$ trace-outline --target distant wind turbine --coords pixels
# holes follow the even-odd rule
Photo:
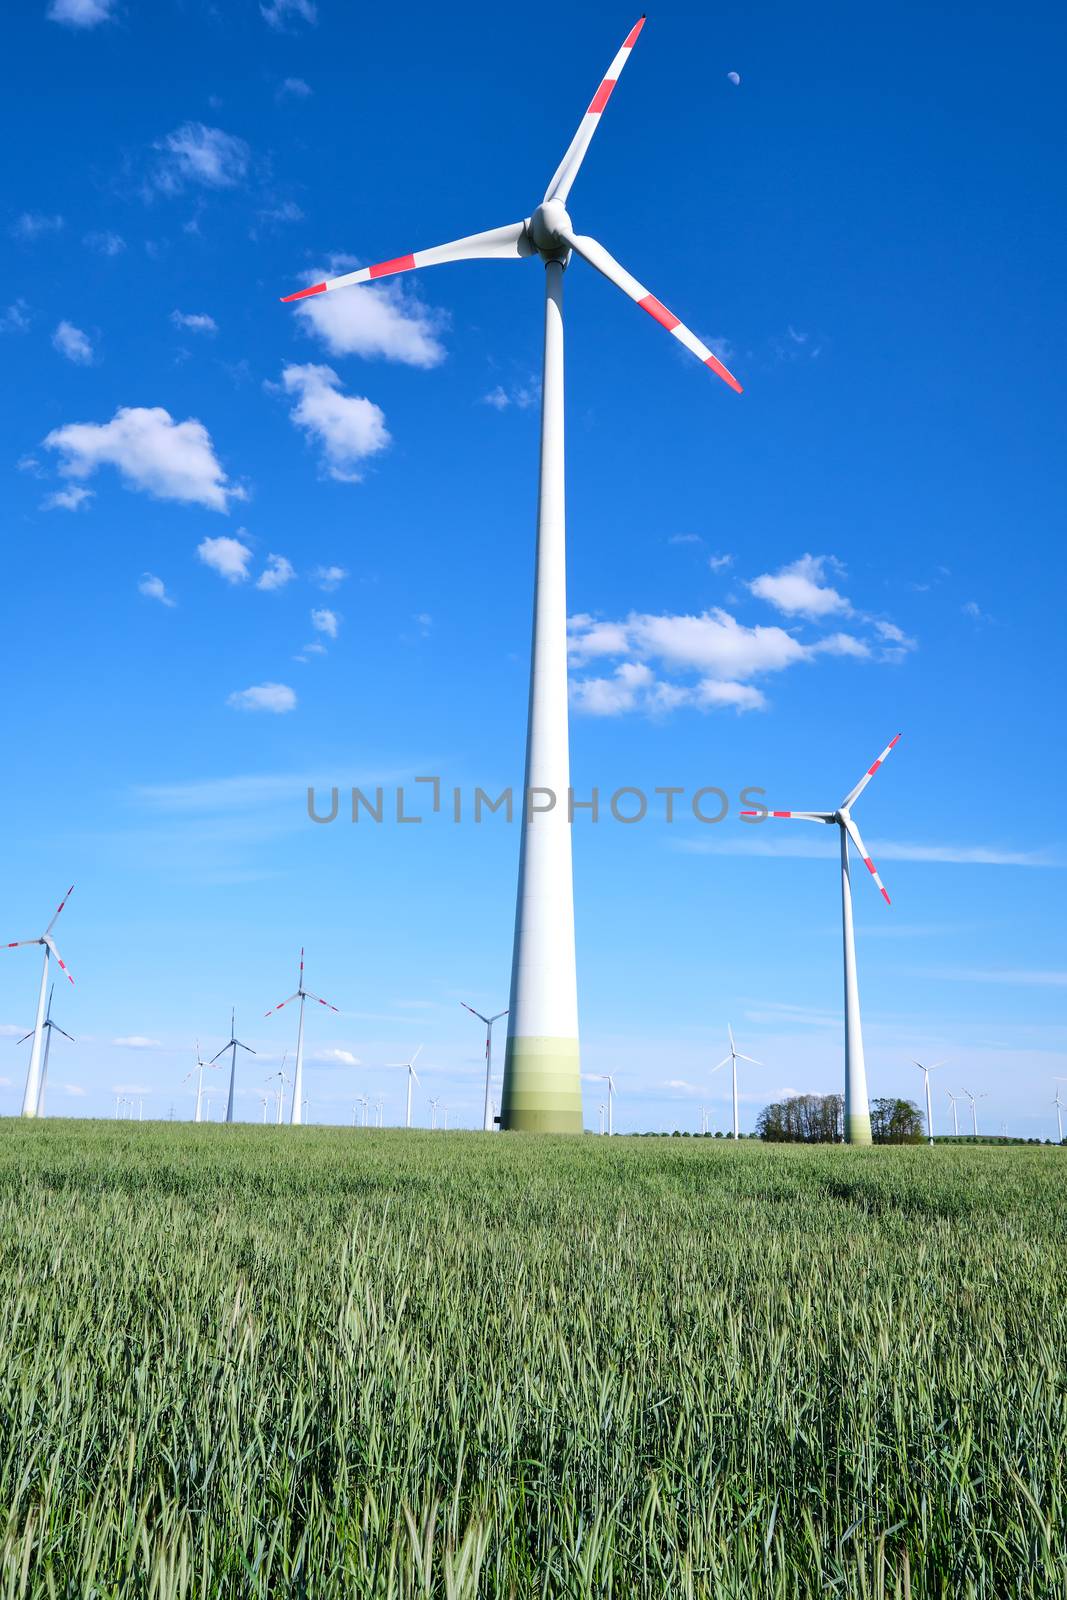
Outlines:
[[[976,1097],[969,1089],[964,1089],[963,1093],[969,1100],[971,1105],[973,1128],[973,1136],[978,1137],[978,1129],[976,1109],[976,1103],[978,1098],[987,1098],[987,1092],[981,1092]]]
[[[46,1035],[36,1110],[36,1117],[45,1117],[45,1098],[52,1031],[56,1030],[72,1042],[76,1041],[51,1019],[51,1006],[54,990],[54,983],[49,990],[46,1015],[43,1024]],[[20,1044],[33,1036],[33,1029],[16,1042]]]
[[[846,1142],[870,1146],[872,1140],[859,1001],[848,846],[850,838],[888,906],[890,899],[851,815],[851,808],[901,737],[899,732],[833,812],[799,811],[771,811],[768,816],[777,819],[796,819],[839,827],[841,873],[845,1011],[845,1082],[844,1113]],[[759,811],[741,811],[741,817],[760,817]]]
[[[383,1097],[378,1096],[375,1103],[376,1127],[381,1128],[383,1119],[384,1103]]]
[[[275,1073],[268,1076],[264,1081],[270,1083],[277,1081],[278,1086],[276,1091],[272,1092],[276,1094],[277,1111],[276,1120],[277,1125],[281,1127],[283,1116],[284,1088],[290,1081],[284,1070],[285,1060],[283,1059],[282,1069]]]
[[[226,1115],[225,1119],[227,1123],[232,1123],[234,1118],[235,1079],[236,1075],[236,1049],[240,1048],[251,1054],[257,1053],[237,1039],[235,1033],[235,1011],[231,1012],[231,1039],[222,1048],[212,1060],[212,1066],[227,1049],[231,1050],[231,1066]]]
[[[1059,1143],[1063,1144],[1062,1111],[1065,1105],[1065,1101],[1061,1100],[1059,1088],[1057,1087],[1053,1103],[1056,1110]],[[1061,1079],[1054,1080],[1058,1084],[1067,1080]]]
[[[500,1121],[503,1129],[580,1134],[583,1129],[574,933],[571,833],[564,802],[569,786],[564,429],[563,277],[571,258],[582,258],[655,320],[708,369],[740,393],[741,386],[712,351],[594,238],[574,232],[567,208],[570,192],[605,108],[644,26],[642,16],[628,33],[594,95],[540,202],[529,216],[497,228],[326,279],[284,297],[291,301],[442,263],[480,259],[539,259],[545,269],[545,310],[537,544],[524,796],[555,797],[553,805],[523,804],[509,1018]]]
[[[613,1076],[609,1074],[597,1074],[593,1075],[596,1081],[604,1081],[608,1086],[607,1117],[607,1136],[613,1136],[613,1103],[616,1092],[616,1088]]]
[[[196,1040],[196,1065],[181,1081],[185,1083],[195,1076],[197,1080],[195,1096],[194,1123],[202,1122],[203,1086],[203,1074],[205,1069],[222,1070],[216,1066],[215,1061],[205,1063],[200,1056],[199,1040]]]
[[[739,1111],[737,1061],[741,1060],[754,1065],[763,1066],[764,1064],[737,1051],[731,1025],[727,1024],[730,1044],[730,1054],[722,1060],[712,1069],[712,1074],[730,1063],[732,1070],[733,1139],[739,1141]]]
[[[924,1075],[925,1092],[927,1111],[928,1142],[931,1147],[934,1142],[932,1122],[932,1109],[930,1079],[930,1073],[937,1068],[944,1065],[945,1061],[940,1061],[928,1066],[918,1061],[912,1061]]]
[[[493,1132],[495,1128],[495,1120],[491,1090],[492,1050],[492,1027],[495,1022],[508,1015],[507,1009],[490,1017],[483,1015],[464,1002],[460,1002],[463,1007],[486,1025],[486,1066],[483,1120],[483,1131]]]
[[[58,965],[72,984],[74,980],[61,957],[52,936],[52,931],[73,889],[71,885],[42,935],[35,938],[9,942],[8,949],[37,944],[42,946],[44,952],[36,1016],[21,1116],[31,1118],[39,1114],[41,1064],[50,958],[54,956]]]
[[[419,1045],[410,1060],[402,1063],[386,1063],[389,1068],[404,1068],[407,1072],[406,1127],[410,1129],[412,1125],[412,1097],[413,1083],[419,1083],[420,1081],[414,1069],[414,1063],[421,1051],[423,1045]]]
[[[599,1135],[602,1136],[605,1134],[605,1119],[607,1107],[602,1101],[598,1106],[599,1122]]]
[[[440,1098],[432,1098],[429,1102],[431,1113],[431,1131],[436,1130],[437,1122],[437,1112],[440,1102]]]
[[[337,1013],[339,1008],[304,988],[304,950],[302,946],[300,953],[298,990],[266,1013],[267,1018],[295,1000],[299,999],[299,1014],[291,1116],[291,1125],[299,1125],[301,1121],[303,1086],[302,1082],[303,1054],[304,1006],[305,999],[311,999]]]
[[[961,1094],[955,1094],[951,1091],[946,1091],[951,1104],[953,1119],[955,1136],[959,1136],[957,1101],[965,1096]]]

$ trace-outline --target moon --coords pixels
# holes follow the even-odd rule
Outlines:
[[[726,74],[728,80],[736,87],[741,83],[740,74],[735,71],[730,71]]]

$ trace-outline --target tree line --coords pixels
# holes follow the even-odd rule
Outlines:
[[[818,1095],[806,1093],[764,1107],[757,1120],[756,1131],[758,1137],[769,1142],[833,1143],[843,1141],[844,1100],[841,1094]],[[870,1106],[872,1137],[875,1143],[919,1143],[925,1136],[920,1108],[910,1100],[894,1097],[883,1097],[872,1101]]]

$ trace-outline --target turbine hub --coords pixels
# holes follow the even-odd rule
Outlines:
[[[571,219],[562,201],[551,199],[542,203],[531,216],[529,224],[529,235],[537,251],[547,259],[558,257],[566,253],[569,247],[561,236],[560,228],[571,230]]]

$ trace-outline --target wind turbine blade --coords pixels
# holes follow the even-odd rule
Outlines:
[[[508,1010],[506,1009],[501,1012],[496,1014],[491,1018],[485,1019],[488,1024],[500,1019],[509,1014]]]
[[[256,1054],[256,1052],[250,1047],[235,1039],[233,1042],[237,1044],[240,1048],[244,1049],[249,1053]]]
[[[610,255],[606,249],[591,237],[571,234],[566,228],[559,228],[560,235],[571,247],[657,321],[706,366],[739,393],[743,392],[741,385],[720,360],[705,346],[701,340]]]
[[[268,1011],[264,1015],[268,1017],[281,1009],[295,999],[299,997],[300,992],[299,990]]]
[[[58,1031],[71,1042],[76,1042],[76,1040],[63,1029],[53,1022],[50,1025]]]
[[[351,285],[422,268],[454,261],[491,258],[516,258],[532,255],[534,248],[527,236],[526,220],[385,261],[323,281],[281,298],[283,303],[295,301]]]
[[[728,1056],[721,1061],[714,1067],[711,1070],[712,1073],[716,1072],[726,1065],[730,1064],[732,1060],[732,1056]]]
[[[320,1004],[339,1013],[339,1009],[335,1005],[308,991],[304,991],[307,998],[311,998]]]
[[[755,1058],[751,1058],[738,1052],[737,1059],[741,1060],[753,1065],[764,1066],[765,1064]]]
[[[232,1041],[226,1043],[208,1065],[213,1065],[218,1061],[219,1057],[231,1048]]]
[[[766,818],[779,819],[804,820],[813,822],[829,824],[834,820],[834,814],[825,812],[786,810],[766,811]],[[760,813],[759,809],[741,810],[740,817],[758,817]]]
[[[497,1019],[491,1019],[476,1011],[475,1009],[464,1002],[460,1002],[461,1006],[488,1026],[491,1020]]]
[[[875,773],[884,762],[903,734],[898,733],[841,803],[841,809],[846,809],[851,806],[864,790]]]
[[[412,1078],[416,1084],[422,1086],[419,1078],[413,1067],[408,1066]]]
[[[598,126],[600,118],[643,27],[646,19],[643,13],[630,32],[601,82],[570,144],[545,193],[544,200],[557,199],[565,204],[571,187],[583,161],[590,142]]]
[[[892,903],[871,857],[868,853],[853,819],[846,813],[841,817],[845,827],[856,848],[873,878],[887,905]]]
[[[50,922],[45,930],[43,937],[47,938],[55,924],[73,890],[74,885],[72,884],[58,906]]]
[[[44,941],[39,936],[38,938],[8,942],[6,948],[15,948],[29,945],[40,944]]]
[[[16,1041],[17,1046],[33,1036],[35,1030],[31,1030],[25,1035]]]
[[[420,1044],[415,1051],[413,1055],[410,1059],[412,1065],[418,1057],[424,1045]]]
[[[50,935],[44,934],[43,940],[67,978],[73,984],[74,980]]]
[[[731,1048],[731,1053],[734,1053],[735,1047],[735,1041],[732,1032],[732,1027],[728,1022],[728,1032]]]

